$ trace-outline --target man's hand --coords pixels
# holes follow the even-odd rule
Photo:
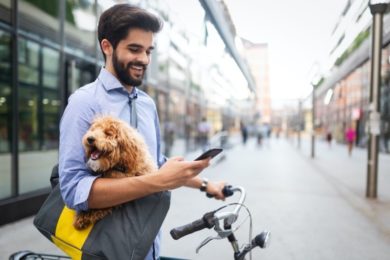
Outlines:
[[[221,200],[225,200],[225,197],[222,191],[226,184],[226,182],[209,182],[207,186],[206,191],[207,193],[213,195],[215,199]]]
[[[195,177],[204,169],[210,165],[210,159],[206,159],[198,161],[184,161],[182,157],[174,157],[167,160],[167,161],[157,172],[162,181],[161,185],[164,185],[166,189],[174,189],[186,185],[187,182]]]

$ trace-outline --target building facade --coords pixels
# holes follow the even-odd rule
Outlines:
[[[116,2],[125,1],[75,0],[0,0],[0,212],[0,225],[35,213],[49,192],[49,177],[52,167],[57,163],[58,153],[59,122],[69,96],[78,88],[94,80],[100,71],[103,61],[96,35],[96,27],[99,15]],[[179,1],[166,0],[162,1],[126,1],[153,11],[163,18],[165,23],[163,31],[157,35],[156,48],[142,88],[155,100],[158,108],[165,148],[165,152],[169,155],[171,143],[171,130],[176,137],[185,138],[188,150],[196,144],[196,125],[204,115],[212,122],[214,131],[218,131],[226,124],[233,124],[236,120],[236,109],[241,99],[246,99],[251,96],[250,84],[253,80],[246,75],[243,68],[225,45],[226,41],[217,30],[213,13],[205,9],[205,1],[187,1],[185,6]]]
[[[322,82],[316,89],[316,125],[324,134],[330,131],[338,142],[344,142],[344,134],[346,129],[350,126],[355,127],[357,134],[356,144],[363,147],[367,146],[368,136],[368,117],[370,109],[369,101],[370,93],[370,75],[371,27],[372,17],[366,0],[356,0],[354,1],[348,1],[344,10],[341,15],[332,35],[333,45],[330,52],[329,65],[329,70]],[[384,15],[383,24],[382,59],[381,74],[380,99],[381,109],[381,127],[380,150],[385,152],[389,152],[390,129],[390,13],[389,7]]]
[[[258,123],[271,123],[271,104],[270,83],[270,79],[269,72],[270,74],[269,59],[269,51],[267,43],[253,43],[247,40],[243,39],[244,55],[247,61],[255,80],[256,84],[256,94],[255,109]]]

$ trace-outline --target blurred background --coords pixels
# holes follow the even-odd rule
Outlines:
[[[384,1],[385,8],[380,12],[380,40],[373,41],[373,19],[368,0],[275,1],[263,0],[136,0],[132,1],[96,0],[0,0],[0,225],[7,225],[34,215],[50,191],[48,177],[58,158],[59,121],[69,96],[78,88],[95,80],[104,63],[96,36],[96,24],[101,13],[116,3],[126,2],[145,8],[164,19],[164,30],[156,36],[156,48],[144,82],[140,88],[148,93],[157,104],[163,140],[163,151],[167,156],[184,155],[191,159],[205,146],[221,146],[234,153],[249,141],[254,147],[266,147],[273,141],[282,139],[295,149],[290,152],[308,154],[313,159],[326,152],[341,155],[330,158],[328,163],[342,167],[347,157],[339,162],[338,158],[347,153],[347,143],[351,142],[360,155],[348,161],[363,163],[359,168],[362,182],[359,188],[359,198],[365,198],[365,175],[374,177],[374,183],[367,180],[367,197],[377,198],[376,179],[378,158],[372,155],[380,154],[385,160],[380,171],[385,173],[390,166],[389,156],[390,122],[390,19],[388,2]],[[376,83],[372,83],[372,50],[379,49],[380,57]],[[264,171],[273,169],[257,164],[255,158],[251,167]],[[260,150],[242,150],[239,154],[255,156]],[[347,129],[355,131],[353,140],[349,141],[346,136]],[[230,157],[226,151],[226,161],[220,163],[225,171]],[[289,157],[281,149],[275,156],[282,158]],[[331,145],[338,147],[340,151],[328,150]],[[374,173],[370,173],[370,166],[374,164]],[[369,144],[374,139],[374,147]]]

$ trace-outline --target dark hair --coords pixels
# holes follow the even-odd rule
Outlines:
[[[103,39],[107,39],[115,49],[120,41],[124,39],[127,35],[129,30],[133,28],[137,28],[141,29],[155,33],[159,32],[162,28],[163,24],[162,20],[153,14],[145,10],[138,7],[127,4],[117,4],[108,9],[102,13],[99,20],[98,29],[98,39],[100,44]],[[102,51],[104,58],[106,58],[104,52]]]

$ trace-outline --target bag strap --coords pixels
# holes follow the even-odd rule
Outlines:
[[[51,175],[50,178],[50,183],[53,190],[54,188],[59,182],[59,169],[58,169],[59,167],[58,162],[52,169]]]

